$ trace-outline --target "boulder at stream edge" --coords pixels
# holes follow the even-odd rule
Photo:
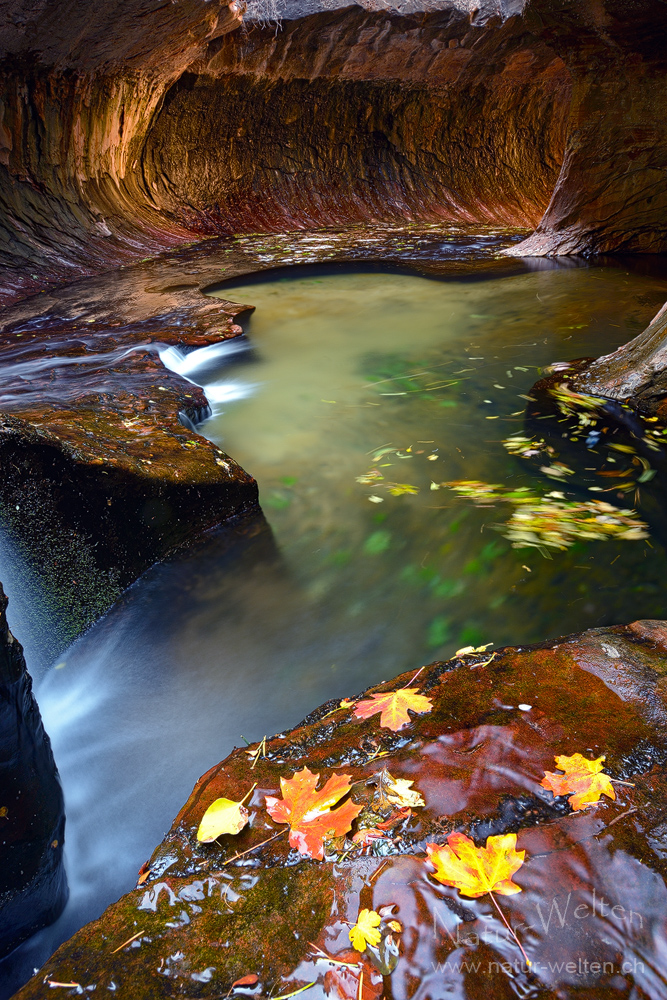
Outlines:
[[[140,873],[140,884],[65,944],[17,995],[20,999],[89,994],[138,1000],[164,998],[283,997],[303,988],[309,1000],[356,998],[539,998],[667,997],[667,778],[667,622],[641,621],[523,647],[464,653],[372,688],[367,694],[393,691],[410,684],[430,699],[433,707],[396,732],[380,726],[380,715],[357,719],[352,701],[326,703],[293,730],[247,749],[237,749],[200,779],[167,835]],[[281,796],[281,781],[307,766],[323,782],[335,773],[351,776],[351,797],[362,808],[348,835],[326,843],[323,862],[300,856],[266,810],[265,796]],[[444,844],[450,832],[460,830],[482,846],[489,835],[516,833],[525,861],[513,878],[522,892],[496,898],[531,962],[529,968],[488,894],[473,900],[435,881],[425,850],[427,843]],[[590,759],[603,756],[617,796],[578,812],[540,785],[546,770],[556,770],[554,756],[578,753]],[[248,803],[250,822],[240,834],[202,845],[195,835],[204,812],[217,797],[241,800],[256,783]],[[363,908],[382,911],[384,932],[392,918],[397,963],[385,946],[384,964],[368,950],[362,955],[352,949],[348,932]],[[403,809],[382,799],[379,776],[384,769],[422,794],[426,805]]]

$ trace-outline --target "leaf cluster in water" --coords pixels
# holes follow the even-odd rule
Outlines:
[[[634,510],[622,510],[601,500],[579,501],[567,501],[561,493],[553,492],[541,497],[533,493],[525,486],[511,491],[501,485],[462,480],[445,484],[458,495],[480,506],[492,506],[498,503],[510,503],[514,508],[508,521],[499,528],[515,548],[529,547],[565,550],[579,540],[641,540],[649,537],[646,523],[639,518]]]

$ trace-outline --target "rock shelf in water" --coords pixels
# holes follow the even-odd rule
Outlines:
[[[66,638],[72,638],[109,608],[114,599],[147,567],[199,533],[234,516],[257,510],[257,484],[231,457],[193,431],[193,424],[210,410],[202,389],[164,367],[157,352],[168,345],[189,350],[219,343],[242,332],[232,319],[239,308],[182,289],[155,294],[141,286],[104,298],[81,283],[53,296],[44,296],[6,312],[0,319],[0,352],[3,359],[0,458],[3,467],[0,504],[4,524],[28,561],[38,568],[50,596],[66,612]]]
[[[397,733],[380,727],[378,715],[360,721],[348,703],[328,702],[293,730],[267,740],[256,756],[240,748],[202,777],[162,843],[142,869],[139,885],[64,945],[17,995],[20,1000],[42,997],[51,984],[65,995],[112,990],[120,998],[283,996],[307,985],[309,998],[506,997],[520,993],[557,998],[664,995],[667,898],[664,763],[667,757],[667,622],[641,621],[628,625],[594,630],[529,647],[465,654],[426,666],[413,683],[434,705]],[[325,780],[334,772],[352,776],[352,799],[364,808],[350,835],[377,808],[372,781],[382,769],[411,782],[426,804],[387,824],[388,837],[367,848],[343,838],[328,843],[324,862],[312,861],[290,850],[284,835],[252,850],[283,830],[266,812],[265,796],[280,795],[280,781],[306,766]],[[454,829],[483,844],[488,835],[514,832],[527,859],[513,878],[523,891],[501,899],[503,911],[532,962],[530,970],[487,895],[473,900],[433,881],[425,852],[426,843],[443,843]],[[605,769],[615,782],[616,796],[578,813],[540,786],[545,771],[554,769],[554,756],[579,752],[590,759],[605,754]],[[369,955],[352,951],[348,932],[361,910],[392,906],[402,928],[398,964],[384,979]],[[211,844],[200,844],[195,835],[204,812],[218,796],[240,801],[254,783],[248,828]],[[409,684],[413,671],[367,691],[380,694]]]

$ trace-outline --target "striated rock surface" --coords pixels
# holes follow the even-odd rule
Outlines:
[[[518,250],[528,255],[619,252],[650,253],[663,252],[667,246],[665,211],[667,207],[667,121],[664,110],[667,99],[667,58],[664,41],[667,30],[667,11],[661,0],[611,0],[567,2],[560,0],[535,0],[526,8],[526,23],[562,58],[573,78],[573,96],[567,130],[567,141],[560,174],[547,209],[534,234]]]
[[[661,0],[500,1],[474,4],[466,0],[398,0],[390,5],[367,2],[345,6],[342,0],[253,0],[245,17],[242,0],[181,0],[175,5],[129,0],[87,5],[50,1],[36,7],[25,0],[6,0],[0,7],[0,86],[2,94],[0,133],[0,262],[4,265],[3,302],[210,234],[412,219],[493,222],[538,228],[521,252],[532,255],[628,250],[652,253],[665,248],[666,159],[664,35],[667,15]]]
[[[518,994],[558,998],[657,997],[664,995],[667,897],[665,858],[667,675],[667,624],[642,620],[627,626],[598,629],[531,647],[501,649],[493,655],[471,652],[377,686],[370,694],[412,685],[432,700],[432,712],[415,716],[397,733],[380,726],[378,717],[356,719],[351,702],[325,704],[295,729],[247,750],[237,750],[202,777],[162,843],[142,869],[139,886],[74,936],[16,996],[41,997],[50,985],[73,995],[93,989],[128,998],[282,996],[307,985],[310,997],[509,997]],[[290,850],[282,827],[265,810],[266,795],[280,795],[280,781],[306,766],[325,780],[334,773],[352,777],[351,798],[363,808],[351,831],[374,828],[376,835],[329,841],[321,863]],[[527,859],[514,878],[523,891],[502,899],[502,909],[533,964],[528,969],[488,896],[473,900],[435,882],[425,854],[426,843],[443,843],[451,830],[463,831],[481,845],[488,835],[515,832]],[[554,770],[554,756],[579,752],[590,759],[605,754],[605,768],[615,781],[615,797],[579,813],[540,786],[545,770]],[[362,957],[351,949],[348,932],[362,908],[391,907],[402,928],[395,971],[367,951]],[[195,833],[206,808],[219,796],[240,800],[250,789],[250,825],[236,837],[225,835],[211,845],[198,844]],[[382,769],[410,782],[426,804],[401,811],[378,796]]]
[[[32,693],[32,681],[27,671],[22,648],[9,630],[6,615],[8,601],[0,584],[0,958],[36,931],[54,921],[64,908],[68,895],[67,883],[63,863],[63,851],[65,820],[63,797],[49,739],[43,728],[39,710]]]
[[[581,391],[624,402],[628,401],[642,413],[652,417],[656,415],[663,424],[667,421],[667,345],[667,303],[656,315],[646,329],[638,336],[609,355],[605,355],[587,364],[572,380],[573,386]]]

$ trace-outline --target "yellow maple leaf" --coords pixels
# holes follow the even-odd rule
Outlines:
[[[435,867],[434,878],[444,884],[456,887],[463,896],[476,898],[492,891],[504,895],[512,895],[523,890],[510,879],[523,863],[526,851],[516,852],[516,834],[488,836],[485,847],[477,847],[471,839],[461,833],[455,832],[449,835],[445,845],[428,844],[426,848],[430,863]]]
[[[476,647],[469,645],[457,650],[453,656],[458,657],[464,656],[470,654],[482,653],[494,643],[488,643],[481,646]]]
[[[432,701],[426,696],[419,694],[416,688],[404,688],[397,691],[371,695],[370,699],[358,702],[353,712],[357,718],[368,718],[381,711],[380,725],[397,732],[411,721],[408,710],[420,714],[430,712],[432,708]]]
[[[597,803],[603,794],[612,799],[616,798],[610,778],[605,774],[601,773],[604,765],[605,755],[593,760],[588,760],[579,753],[570,756],[559,755],[555,757],[556,766],[565,774],[559,774],[547,771],[540,785],[558,795],[570,795],[569,803],[575,811],[584,809],[593,804]]]
[[[381,922],[381,917],[375,910],[362,909],[359,914],[356,924],[349,930],[349,936],[354,949],[359,952],[363,952],[368,944],[375,946],[381,941],[381,932],[377,929]]]

